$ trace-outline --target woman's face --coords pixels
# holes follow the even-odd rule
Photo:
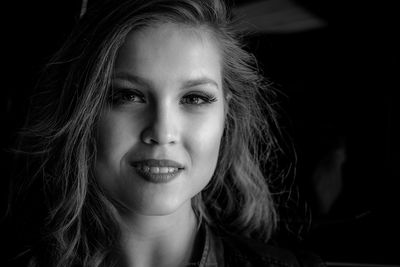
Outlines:
[[[162,215],[171,214],[183,207],[190,208],[190,200],[205,187],[213,175],[217,162],[225,115],[222,85],[220,51],[207,32],[170,24],[165,24],[130,33],[120,50],[116,61],[113,80],[113,92],[110,97],[111,108],[104,110],[98,126],[98,149],[95,170],[96,178],[101,186],[115,199],[122,203],[134,213],[146,215]]]

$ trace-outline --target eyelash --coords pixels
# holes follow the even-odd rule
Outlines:
[[[116,106],[125,104],[130,103],[144,103],[146,102],[143,95],[135,90],[127,89],[117,89],[110,95],[109,101],[112,105]],[[179,103],[185,105],[200,106],[210,104],[217,101],[216,97],[208,93],[204,92],[192,92],[182,97]],[[139,102],[134,100],[133,98],[139,98]]]
[[[132,97],[139,98],[140,98],[140,103],[144,103],[145,102],[143,94],[140,93],[135,90],[127,89],[114,89],[114,90],[111,94],[109,101],[112,105],[117,105],[115,106],[122,105],[128,103],[136,102],[137,101],[133,101]]]
[[[184,96],[181,101],[179,102],[182,104],[186,104],[199,106],[207,104],[210,104],[217,101],[217,98],[214,96],[210,94],[203,92],[197,92],[195,93],[190,93]],[[182,100],[187,99],[189,98],[194,99],[196,99],[204,102],[199,103],[183,103],[183,101]]]

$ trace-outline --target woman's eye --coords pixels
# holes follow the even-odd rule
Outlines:
[[[145,103],[144,97],[141,93],[127,89],[120,89],[112,93],[111,99],[111,103],[114,105],[118,105],[132,103]]]
[[[190,94],[183,97],[181,101],[181,104],[196,105],[200,105],[209,104],[216,101],[216,99],[214,96],[203,93],[201,94]]]

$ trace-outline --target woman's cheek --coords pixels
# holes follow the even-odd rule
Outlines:
[[[219,146],[223,132],[224,123],[224,119],[223,112],[211,112],[206,116],[196,118],[192,118],[188,120],[186,125],[184,128],[186,132],[185,134],[187,143],[190,147],[190,151],[195,151],[199,154],[206,154],[208,157],[215,158],[213,154],[218,154]]]

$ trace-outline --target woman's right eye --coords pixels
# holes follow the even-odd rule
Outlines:
[[[118,89],[113,91],[110,98],[110,102],[114,105],[121,105],[133,103],[145,103],[144,95],[141,93],[135,90],[129,89]]]

